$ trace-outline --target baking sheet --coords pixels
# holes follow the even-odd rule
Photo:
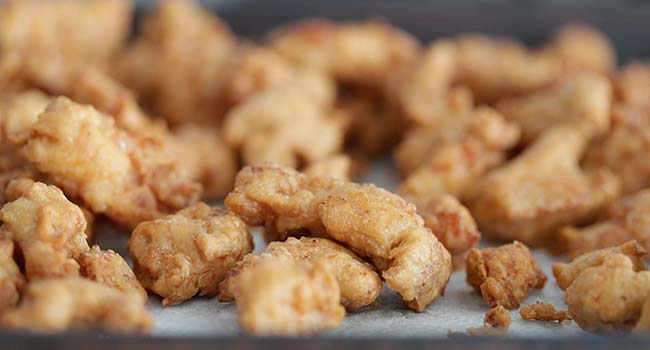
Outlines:
[[[416,313],[406,307],[399,295],[385,287],[376,304],[357,311],[348,313],[343,322],[338,328],[324,334],[328,336],[339,337],[360,337],[373,336],[394,337],[446,337],[449,331],[461,332],[470,327],[481,327],[484,315],[488,308],[479,295],[474,293],[466,283],[464,271],[455,271],[452,276],[445,293],[444,297],[439,298],[422,313]],[[154,336],[213,336],[220,337],[241,335],[236,321],[237,317],[234,303],[221,303],[215,298],[198,297],[176,306],[162,307],[160,298],[151,294],[148,305],[155,319]],[[522,320],[517,310],[511,310],[512,323],[509,334],[516,337],[554,337],[575,335],[582,332],[573,322],[534,322]],[[551,303],[559,309],[566,309],[563,299],[563,293],[557,286],[551,272],[551,264],[558,259],[549,255],[542,250],[534,250],[535,256],[549,278],[543,291],[532,291],[524,305],[540,300]],[[399,180],[388,159],[374,164],[360,181],[373,183],[386,189],[393,190]],[[105,249],[110,248],[119,252],[126,257],[126,236],[104,227],[97,234],[97,243]],[[264,244],[260,234],[260,229],[255,229],[255,251],[264,251]],[[492,244],[483,241],[484,246]]]

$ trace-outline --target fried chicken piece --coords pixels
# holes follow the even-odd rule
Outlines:
[[[543,289],[547,278],[528,248],[522,243],[516,241],[510,244],[494,248],[485,248],[480,250],[475,248],[470,251],[466,259],[466,279],[468,284],[473,287],[476,292],[481,294],[485,302],[491,307],[501,305],[508,309],[517,309],[522,301],[527,300],[529,289]]]
[[[588,169],[594,169],[606,167],[621,179],[623,194],[630,194],[650,186],[650,162],[646,156],[650,149],[650,108],[647,112],[637,107],[617,104],[613,106],[612,117],[612,126],[610,130],[603,138],[599,139],[590,146],[584,160],[584,166]]]
[[[606,255],[600,265],[584,269],[575,279],[567,289],[564,298],[568,308],[569,315],[582,329],[593,332],[598,331],[609,331],[628,330],[634,326],[640,318],[643,305],[650,293],[650,271],[644,271],[636,272],[631,258],[623,254],[614,253]]]
[[[80,1],[74,0],[52,1],[17,1],[11,0],[3,3],[0,7],[0,21],[3,25],[0,29],[0,52],[7,52],[13,50],[32,53],[43,52],[97,62],[105,61],[115,54],[124,43],[129,33],[131,22],[131,2],[126,0],[100,0]]]
[[[505,165],[490,172],[475,185],[467,196],[468,205],[481,230],[487,237],[506,241],[516,239],[530,245],[539,245],[554,242],[558,229],[566,225],[582,223],[592,218],[596,212],[610,203],[617,197],[620,191],[619,180],[605,168],[586,172],[579,167],[578,161],[584,150],[587,138],[582,130],[576,127],[558,126],[546,131],[528,148],[516,158]]]
[[[567,124],[572,125],[581,124],[595,136],[602,135],[608,131],[610,124],[610,110],[612,90],[609,80],[604,77],[595,74],[583,73],[566,78],[543,90],[519,97],[506,98],[499,101],[496,108],[508,119],[521,126],[523,142],[529,143],[550,127],[560,124]]]
[[[345,314],[345,310],[340,304],[340,291],[335,276],[331,273],[327,264],[321,262],[306,265],[290,259],[268,259],[252,265],[240,274],[234,288],[239,324],[245,332],[260,335],[281,335],[288,336],[309,335],[335,328],[340,324]]]
[[[340,154],[321,160],[315,162],[307,166],[303,171],[307,176],[314,177],[318,176],[327,177],[349,181],[351,176],[352,161],[350,157],[344,154]]]
[[[329,178],[307,176],[287,167],[267,164],[243,168],[236,178],[235,190],[229,194],[225,201],[226,205],[250,225],[265,225],[267,239],[272,240],[283,240],[288,236],[309,234],[331,239],[342,244],[361,256],[371,259],[390,288],[398,292],[412,309],[421,311],[443,292],[451,273],[451,258],[448,252],[424,224],[422,218],[417,215],[414,205],[408,203],[398,196],[369,184],[362,185]]]
[[[503,335],[507,334],[511,321],[510,313],[503,306],[499,305],[492,308],[485,314],[483,327],[477,328],[468,328],[467,333],[474,336],[481,335]]]
[[[562,64],[564,70],[569,72],[586,71],[605,74],[610,72],[615,68],[616,60],[616,54],[614,46],[606,35],[595,28],[591,26],[583,24],[570,24],[562,27],[557,31],[552,39],[542,50],[541,52],[557,57]]]
[[[621,68],[614,80],[615,94],[617,98],[621,103],[639,108],[646,113],[650,113],[650,93],[648,89],[650,86],[650,61],[634,61],[627,64]]]
[[[341,294],[341,304],[350,310],[370,305],[376,300],[380,293],[383,283],[372,265],[365,262],[351,251],[336,243],[323,238],[303,237],[299,239],[290,237],[284,242],[271,242],[263,254],[248,254],[230,270],[220,287],[219,297],[221,301],[230,301],[239,297],[233,294],[233,290],[237,289],[238,279],[245,270],[252,269],[258,264],[274,259],[291,259],[312,265],[324,260],[329,266],[338,283]]]
[[[20,298],[20,293],[25,284],[25,279],[15,261],[14,260],[14,243],[10,240],[4,239],[0,239],[0,316],[5,311],[15,306],[18,302]]]
[[[173,215],[139,224],[133,232],[129,244],[129,250],[134,262],[134,269],[137,277],[146,288],[163,297],[163,306],[172,306],[189,299],[196,294],[213,296],[217,295],[219,285],[230,268],[253,248],[252,238],[243,221],[233,214],[217,207],[210,207],[203,203],[198,203]]]
[[[566,290],[571,284],[580,274],[580,273],[588,268],[602,265],[605,258],[610,255],[615,254],[621,254],[627,256],[632,262],[634,267],[634,271],[641,271],[646,269],[645,261],[646,251],[635,241],[631,241],[615,247],[606,248],[586,253],[576,258],[571,263],[557,263],[552,266],[554,276],[558,285],[562,290]]]
[[[457,55],[455,84],[467,86],[472,92],[477,101],[483,103],[493,102],[497,99],[507,95],[525,94],[551,83],[558,77],[561,71],[561,62],[554,57],[529,50],[519,43],[509,39],[490,37],[478,34],[467,34],[456,38]]]
[[[157,115],[163,116],[173,124],[189,123],[214,124],[219,122],[225,111],[225,103],[221,97],[224,93],[231,60],[230,56],[235,48],[235,40],[228,27],[216,17],[192,1],[166,0],[157,3],[156,8],[144,18],[141,34],[117,62],[116,74],[122,82],[136,91],[142,103]]]
[[[294,167],[299,166],[301,162],[308,164],[335,154],[340,151],[343,141],[343,123],[339,120],[328,117],[325,107],[314,101],[304,90],[293,87],[267,90],[252,97],[244,103],[232,109],[226,117],[223,131],[227,142],[232,146],[241,150],[242,157],[245,164],[254,164],[270,161]]]
[[[523,319],[527,320],[546,321],[556,321],[560,323],[566,320],[572,319],[568,316],[568,312],[563,310],[561,311],[556,310],[554,306],[550,304],[543,302],[538,301],[534,304],[526,305],[520,309],[520,315]]]
[[[42,172],[48,175],[70,195],[81,198],[96,213],[105,214],[117,222],[127,227],[134,227],[137,223],[148,220],[190,205],[198,199],[201,185],[188,181],[179,175],[173,157],[165,154],[157,139],[144,134],[128,133],[116,127],[112,119],[98,112],[92,107],[79,105],[64,98],[57,98],[40,116],[38,122],[31,127],[32,132],[24,150],[26,157]]]
[[[395,159],[399,167],[408,177],[400,187],[399,192],[409,196],[427,196],[446,193],[458,196],[462,195],[470,184],[490,169],[502,163],[506,157],[506,151],[517,143],[519,136],[518,126],[508,122],[497,112],[487,107],[480,107],[459,115],[449,117],[429,127],[414,128],[406,136],[395,152]]]
[[[147,300],[147,293],[137,279],[134,273],[123,258],[118,254],[111,250],[101,250],[99,246],[95,245],[87,251],[81,254],[78,259],[81,276],[91,280],[116,289],[125,293],[132,293],[140,296],[143,300]]]
[[[381,88],[389,75],[399,67],[413,60],[419,49],[417,41],[409,34],[381,21],[374,21],[352,22],[337,24],[324,19],[307,19],[275,30],[270,37],[270,46],[294,64],[321,70],[330,74],[335,77],[337,81],[347,84],[372,88]]]
[[[144,300],[135,294],[124,293],[96,282],[76,277],[66,278],[38,280],[29,283],[18,308],[10,310],[3,314],[0,320],[0,325],[5,329],[27,331],[37,333],[54,333],[79,329],[98,328],[113,333],[149,333],[153,326],[153,318],[146,309]]]
[[[648,218],[650,211],[650,190],[645,190],[623,198],[612,204],[598,222],[584,228],[568,227],[563,228],[560,233],[560,238],[566,248],[571,259],[594,250],[616,246],[635,239],[646,251],[650,250],[650,222]]]
[[[634,332],[639,333],[646,333],[650,332],[650,295],[644,303],[639,320],[634,328]]]
[[[429,228],[452,256],[454,268],[458,268],[464,265],[466,253],[478,243],[481,236],[476,224],[468,209],[461,204],[455,197],[446,194],[423,197],[412,197],[404,196],[405,199],[415,204],[419,215],[424,219],[425,227]]]
[[[3,223],[0,229],[0,236],[15,242],[21,251],[25,262],[25,274],[27,279],[70,276],[79,275],[79,265],[76,259],[89,249],[85,234],[86,220],[80,208],[67,200],[62,191],[54,186],[31,182],[30,186],[24,187],[19,198],[3,206],[0,212],[0,219]]]

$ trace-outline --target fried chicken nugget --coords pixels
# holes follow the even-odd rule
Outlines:
[[[77,329],[99,328],[112,333],[147,333],[153,328],[153,318],[146,309],[144,300],[135,294],[123,293],[117,290],[89,280],[76,277],[69,277],[56,279],[47,279],[30,282],[19,306],[4,313],[0,319],[0,326],[5,329],[18,330],[39,333],[54,333]]]
[[[99,246],[95,245],[87,251],[81,254],[78,259],[81,276],[91,280],[116,289],[122,292],[135,294],[140,296],[143,300],[147,300],[147,293],[137,279],[134,273],[123,258],[118,254],[111,250],[101,250]]]
[[[604,169],[585,172],[578,166],[578,161],[582,154],[588,139],[580,128],[569,126],[557,126],[544,133],[528,148],[516,158],[505,165],[490,172],[475,184],[467,196],[468,205],[481,230],[487,237],[506,241],[516,239],[530,245],[538,245],[554,243],[559,228],[571,224],[579,224],[593,217],[597,211],[609,204],[617,197],[620,191],[619,181],[612,173]]]
[[[644,302],[650,294],[650,271],[635,271],[632,260],[626,254],[612,253],[604,257],[600,265],[584,269],[567,288],[564,299],[568,307],[569,315],[581,328],[587,331],[608,331],[629,330],[636,324],[640,317]]]
[[[340,154],[321,160],[315,162],[307,166],[303,171],[307,176],[314,177],[318,176],[327,177],[349,181],[351,177],[352,161],[348,155]]]
[[[618,100],[624,104],[633,106],[645,111],[646,113],[650,113],[650,93],[648,89],[650,86],[650,61],[633,61],[622,67],[614,79],[615,94]]]
[[[502,163],[505,159],[507,150],[516,145],[519,138],[519,127],[506,121],[500,114],[488,107],[481,107],[458,115],[450,116],[439,123],[426,127],[416,127],[409,132],[397,149],[394,157],[399,167],[408,177],[400,186],[399,193],[414,197],[446,193],[461,196],[470,184],[490,169]]]
[[[102,213],[126,227],[134,227],[137,223],[157,217],[192,204],[199,198],[200,186],[179,176],[173,157],[165,155],[156,138],[143,134],[128,133],[116,127],[111,119],[92,108],[74,103],[65,98],[56,98],[40,116],[38,121],[31,128],[32,132],[24,150],[27,159],[33,163],[38,170],[48,175],[70,195],[81,198],[96,213]]]
[[[478,34],[466,34],[454,39],[457,49],[457,71],[454,84],[467,86],[472,92],[477,101],[483,103],[493,102],[497,99],[507,95],[511,95],[528,93],[546,85],[556,80],[561,72],[561,62],[556,58],[542,53],[529,50],[519,43],[509,39],[490,37]]]
[[[26,281],[19,268],[14,260],[14,243],[10,240],[4,239],[0,239],[0,315],[2,315],[4,311],[15,306],[18,302],[20,298],[20,293],[24,286]]]
[[[606,248],[586,253],[576,258],[571,263],[557,263],[553,265],[552,270],[558,285],[562,290],[566,290],[571,284],[580,274],[580,273],[588,268],[602,265],[605,258],[610,255],[615,254],[621,254],[627,256],[633,264],[634,271],[641,271],[646,269],[645,261],[646,251],[635,241],[631,241],[615,247]]]
[[[648,297],[644,303],[639,320],[634,328],[634,332],[639,333],[646,333],[650,332],[650,297]]]
[[[560,231],[560,238],[571,259],[594,250],[616,246],[635,239],[646,251],[650,250],[650,222],[648,218],[650,214],[650,190],[644,190],[630,196],[625,197],[612,204],[598,222],[584,228],[566,227]]]
[[[74,0],[52,1],[40,1],[34,0],[26,1],[12,0],[4,2],[0,8],[0,24],[0,53],[15,50],[26,52],[48,52],[70,57],[92,61],[105,61],[115,54],[124,43],[129,33],[131,22],[131,2],[126,0],[98,0],[82,1]]]
[[[650,186],[650,162],[646,155],[650,150],[650,108],[647,112],[637,107],[630,105],[615,104],[612,113],[612,126],[609,132],[590,146],[585,157],[584,166],[588,169],[594,169],[606,167],[621,178],[622,194],[631,194]]]
[[[144,18],[140,37],[130,46],[116,64],[115,73],[123,83],[136,91],[142,103],[156,114],[162,116],[174,124],[193,122],[204,124],[217,124],[223,116],[226,107],[222,98],[230,65],[230,56],[235,48],[235,40],[228,27],[216,17],[192,1],[178,0],[159,1],[153,11]]]
[[[163,297],[163,305],[172,306],[189,299],[196,294],[213,296],[217,295],[219,283],[223,280],[228,270],[245,255],[253,250],[252,238],[243,221],[233,214],[217,207],[210,207],[202,202],[169,216],[140,223],[133,232],[129,244],[129,250],[134,262],[134,269],[137,277],[146,288]]]
[[[307,91],[295,87],[266,90],[252,97],[244,103],[233,108],[226,117],[223,131],[226,141],[236,149],[240,149],[244,163],[249,165],[269,161],[293,167],[299,166],[301,161],[307,164],[338,153],[342,147],[344,131],[342,122],[334,118],[330,118],[325,107],[312,99]]]
[[[250,225],[265,225],[267,238],[271,240],[283,240],[288,236],[309,234],[331,239],[342,244],[363,257],[370,258],[380,271],[389,288],[396,290],[413,310],[421,311],[443,292],[451,273],[451,258],[448,252],[424,224],[422,218],[416,214],[415,207],[398,196],[369,184],[361,185],[329,178],[309,177],[287,167],[267,164],[246,167],[238,174],[234,191],[229,194],[225,201],[226,205]]]
[[[496,108],[508,119],[521,126],[523,142],[529,143],[550,127],[560,124],[584,124],[592,131],[594,136],[602,135],[608,131],[610,124],[610,113],[612,90],[609,79],[595,74],[583,73],[565,79],[545,89],[521,97],[507,98],[499,101]]]
[[[550,304],[543,302],[538,301],[534,304],[526,305],[520,309],[520,316],[524,319],[528,320],[547,321],[556,321],[561,322],[572,319],[568,315],[568,311],[560,311],[556,310],[554,306]]]
[[[455,197],[446,194],[438,195],[418,197],[414,197],[404,196],[405,199],[415,204],[419,215],[424,219],[425,227],[429,228],[452,256],[454,268],[458,268],[464,265],[466,253],[478,243],[481,236],[476,224],[468,209],[461,204]]]
[[[569,72],[584,71],[607,74],[615,68],[616,60],[616,54],[614,46],[606,35],[594,27],[584,24],[574,24],[562,26],[555,34],[551,40],[542,50],[543,53],[557,57],[562,64],[564,70]]]
[[[290,237],[284,242],[271,242],[267,247],[264,253],[247,255],[234,266],[228,273],[225,279],[220,286],[219,300],[228,301],[239,298],[233,294],[233,290],[237,289],[238,280],[243,272],[248,269],[255,268],[254,265],[273,259],[289,259],[314,264],[321,260],[327,262],[338,283],[341,294],[341,304],[349,310],[363,307],[369,305],[375,301],[379,295],[382,287],[382,282],[372,265],[365,262],[351,251],[336,243],[323,238],[303,237],[299,239]]]
[[[515,241],[513,243],[495,248],[472,249],[466,259],[466,279],[468,284],[473,287],[476,292],[481,294],[486,304],[492,307],[500,305],[508,309],[514,309],[519,308],[521,302],[527,298],[529,289],[543,289],[547,278],[528,248],[522,243]]]
[[[507,334],[511,321],[511,317],[508,311],[503,306],[499,305],[492,308],[485,313],[483,327],[477,328],[468,328],[467,333],[474,336],[481,335],[503,335]]]
[[[345,314],[345,310],[340,304],[340,295],[339,286],[334,275],[330,271],[327,263],[303,264],[291,259],[265,259],[243,270],[234,286],[239,325],[248,333],[259,335],[282,335],[287,336],[308,335],[335,328],[340,324]]]
[[[89,249],[85,234],[86,220],[80,208],[67,200],[62,191],[56,187],[32,182],[30,186],[23,188],[19,198],[3,206],[0,212],[0,219],[3,223],[0,229],[0,236],[15,242],[20,249],[25,261],[25,274],[28,279],[53,277],[74,276],[79,274],[79,265],[76,259]]]

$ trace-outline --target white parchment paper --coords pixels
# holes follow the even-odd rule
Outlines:
[[[416,313],[405,307],[399,295],[385,287],[376,304],[355,312],[349,312],[340,327],[327,333],[328,336],[342,337],[367,336],[400,337],[446,337],[449,331],[461,332],[470,327],[481,327],[485,312],[489,309],[480,296],[472,292],[471,288],[466,284],[464,271],[455,271],[445,291],[444,297],[439,298],[422,313]],[[221,303],[213,298],[196,298],[173,307],[162,307],[160,298],[151,294],[148,305],[155,319],[154,335],[177,336],[231,336],[240,334],[236,319],[235,303]],[[582,331],[572,322],[532,322],[521,319],[517,310],[510,311],[512,319],[509,335],[517,337],[536,336],[547,337],[569,336]],[[563,293],[557,286],[551,272],[551,264],[558,259],[549,255],[541,249],[533,252],[549,278],[543,291],[532,291],[523,306],[539,300],[551,303],[559,309],[567,309],[563,299]],[[388,162],[380,162],[373,167],[362,181],[374,183],[392,191],[399,180]],[[101,230],[98,234],[97,243],[104,248],[112,248],[127,258],[126,245],[127,239],[124,235],[108,230]],[[256,251],[264,251],[264,243],[258,232],[254,232],[255,236]],[[491,245],[488,241],[481,245]]]

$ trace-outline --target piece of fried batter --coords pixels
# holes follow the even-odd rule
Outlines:
[[[583,329],[591,332],[601,331],[611,331],[630,330],[639,320],[644,302],[650,294],[650,271],[636,271],[633,262],[627,255],[613,252],[604,257],[600,265],[584,269],[567,288],[564,299],[568,307],[569,316]]]
[[[563,70],[567,72],[586,71],[606,74],[610,72],[615,68],[616,60],[616,52],[613,44],[606,35],[594,27],[584,24],[575,23],[561,27],[555,34],[551,40],[542,50],[543,53],[557,57],[563,66]]]
[[[32,53],[43,52],[97,62],[105,61],[115,54],[124,43],[129,33],[131,22],[131,2],[126,0],[100,0],[80,1],[74,0],[52,1],[39,1],[35,0],[23,1],[11,0],[3,3],[0,7],[0,21],[3,25],[0,29],[0,52],[7,52],[13,50]]]
[[[596,250],[620,245],[631,240],[636,240],[646,251],[650,251],[650,190],[644,190],[634,194],[620,199],[609,207],[602,216],[600,221],[584,228],[566,227],[560,233],[560,238],[571,259],[583,254]]]
[[[522,138],[524,142],[529,143],[550,127],[560,124],[584,124],[586,130],[590,131],[593,136],[603,135],[610,127],[610,110],[612,91],[611,84],[607,78],[595,74],[583,73],[566,78],[547,88],[524,96],[503,99],[498,102],[497,109],[507,118],[520,126],[522,130]]]
[[[75,276],[79,274],[79,265],[76,259],[89,249],[85,234],[86,220],[80,208],[67,200],[62,191],[56,187],[32,182],[30,186],[23,187],[19,198],[3,206],[0,212],[0,219],[3,223],[0,229],[0,236],[6,239],[14,241],[21,251],[25,262],[25,274],[27,279],[70,276]]]
[[[196,294],[213,296],[217,295],[219,283],[223,280],[227,271],[239,260],[253,249],[252,238],[243,221],[231,213],[217,207],[211,207],[203,203],[197,204],[166,217],[140,223],[133,232],[129,244],[129,250],[134,262],[134,269],[137,277],[146,288],[163,297],[163,305],[168,306],[175,305],[191,298]]]
[[[123,258],[118,254],[111,250],[101,250],[99,246],[95,245],[87,251],[81,254],[78,259],[81,276],[86,278],[116,289],[124,293],[131,293],[140,296],[143,300],[147,300],[147,293],[137,279],[134,273]]]
[[[524,306],[520,309],[520,315],[523,319],[527,320],[546,321],[554,321],[561,322],[572,319],[568,315],[568,311],[560,311],[556,310],[554,306],[550,304],[543,302],[537,301],[536,303]]]
[[[26,331],[38,333],[56,333],[68,330],[79,330],[97,328],[113,333],[148,333],[153,328],[153,318],[146,309],[144,300],[136,294],[124,293],[96,282],[76,277],[38,280],[29,283],[18,307],[4,313],[0,319],[0,324],[3,329]]]
[[[605,168],[586,172],[578,164],[588,139],[583,131],[577,127],[557,126],[543,133],[534,143],[515,159],[503,166],[492,171],[475,184],[467,198],[468,205],[483,234],[490,238],[506,241],[511,240],[519,240],[527,244],[536,246],[555,242],[558,230],[565,225],[580,224],[592,218],[596,212],[610,203],[617,197],[620,191],[619,180]]]
[[[483,327],[477,328],[469,328],[466,330],[469,335],[477,336],[486,335],[503,335],[507,334],[511,321],[511,316],[507,309],[500,305],[498,305],[487,311],[484,317]]]
[[[232,293],[237,287],[238,280],[243,271],[251,268],[255,265],[271,259],[292,259],[305,263],[314,264],[321,260],[327,262],[340,288],[342,305],[349,309],[354,309],[370,305],[378,298],[383,283],[372,265],[365,262],[355,254],[337,243],[323,238],[303,237],[299,239],[290,237],[284,242],[271,242],[263,254],[249,254],[236,264],[228,273],[226,279],[221,283],[219,297],[221,301],[228,301],[239,298]]]
[[[20,298],[20,294],[25,284],[25,279],[14,259],[14,243],[10,240],[2,238],[0,240],[0,315],[6,310],[15,306],[18,302]]]
[[[463,194],[469,185],[479,177],[505,160],[507,150],[516,145],[519,138],[519,130],[517,126],[508,122],[497,112],[487,107],[480,107],[459,115],[449,116],[439,123],[426,127],[416,127],[408,133],[395,152],[395,159],[399,168],[408,176],[398,191],[409,196],[426,196],[447,193],[459,196]]]
[[[466,34],[454,39],[457,49],[457,61],[455,83],[470,88],[476,100],[481,103],[489,103],[508,95],[525,94],[551,83],[558,77],[561,71],[561,62],[553,56],[529,50],[519,43],[509,39],[490,37],[478,34]]]
[[[234,288],[239,324],[245,332],[260,335],[282,335],[287,336],[308,335],[335,328],[340,324],[345,314],[345,310],[340,304],[340,295],[339,286],[334,275],[330,271],[327,263],[303,264],[291,259],[268,259],[252,265],[240,274]]]
[[[174,124],[192,122],[204,124],[215,124],[219,122],[225,110],[225,105],[222,98],[230,65],[230,56],[235,47],[235,40],[228,27],[216,17],[192,1],[174,0],[157,2],[155,9],[144,18],[141,34],[117,62],[116,73],[120,80],[137,92],[141,102],[155,114],[165,117]]]
[[[606,257],[613,254],[621,254],[627,256],[632,262],[634,267],[634,271],[641,271],[646,269],[645,261],[646,251],[635,241],[631,241],[618,246],[592,251],[579,256],[569,263],[557,263],[552,266],[553,272],[558,285],[562,290],[566,290],[582,271],[588,268],[601,265]]]
[[[226,141],[241,152],[244,163],[250,165],[268,161],[294,167],[300,166],[301,161],[306,164],[334,155],[341,150],[344,133],[342,122],[329,116],[325,107],[315,101],[305,90],[293,87],[267,90],[252,97],[242,104],[232,109],[225,118],[224,131]]]
[[[226,197],[226,205],[250,225],[265,225],[267,238],[271,240],[284,240],[288,236],[311,235],[329,238],[342,244],[363,257],[371,259],[390,288],[398,292],[412,309],[421,311],[443,292],[451,273],[451,256],[444,247],[424,225],[422,218],[418,216],[414,205],[409,204],[400,197],[370,184],[361,185],[329,178],[309,177],[290,168],[267,164],[247,167],[240,171],[236,179],[235,190]]]
[[[468,284],[473,287],[476,292],[481,294],[486,304],[492,307],[500,305],[508,309],[517,309],[522,301],[527,300],[529,289],[543,289],[547,278],[528,248],[523,244],[516,241],[510,244],[494,248],[472,249],[466,259],[466,279]]]
[[[46,174],[70,196],[79,197],[96,213],[102,213],[126,227],[134,227],[137,223],[148,220],[190,205],[198,199],[201,185],[185,180],[178,172],[176,163],[157,142],[157,138],[146,134],[130,134],[116,127],[112,119],[100,113],[90,106],[79,105],[64,98],[58,98],[48,106],[33,126],[27,143],[23,149],[27,159],[31,161],[39,171]]]
[[[419,215],[424,219],[425,226],[432,231],[443,245],[452,255],[454,268],[459,268],[464,266],[466,253],[478,243],[481,236],[476,224],[468,209],[461,204],[455,197],[443,194],[425,197],[414,197],[404,196],[405,199],[415,204]]]
[[[650,162],[645,155],[650,151],[650,109],[646,110],[630,105],[614,104],[612,112],[612,125],[610,131],[603,137],[592,143],[585,156],[584,165],[586,169],[595,169],[605,167],[617,175],[621,180],[623,194],[630,194],[650,186]]]

